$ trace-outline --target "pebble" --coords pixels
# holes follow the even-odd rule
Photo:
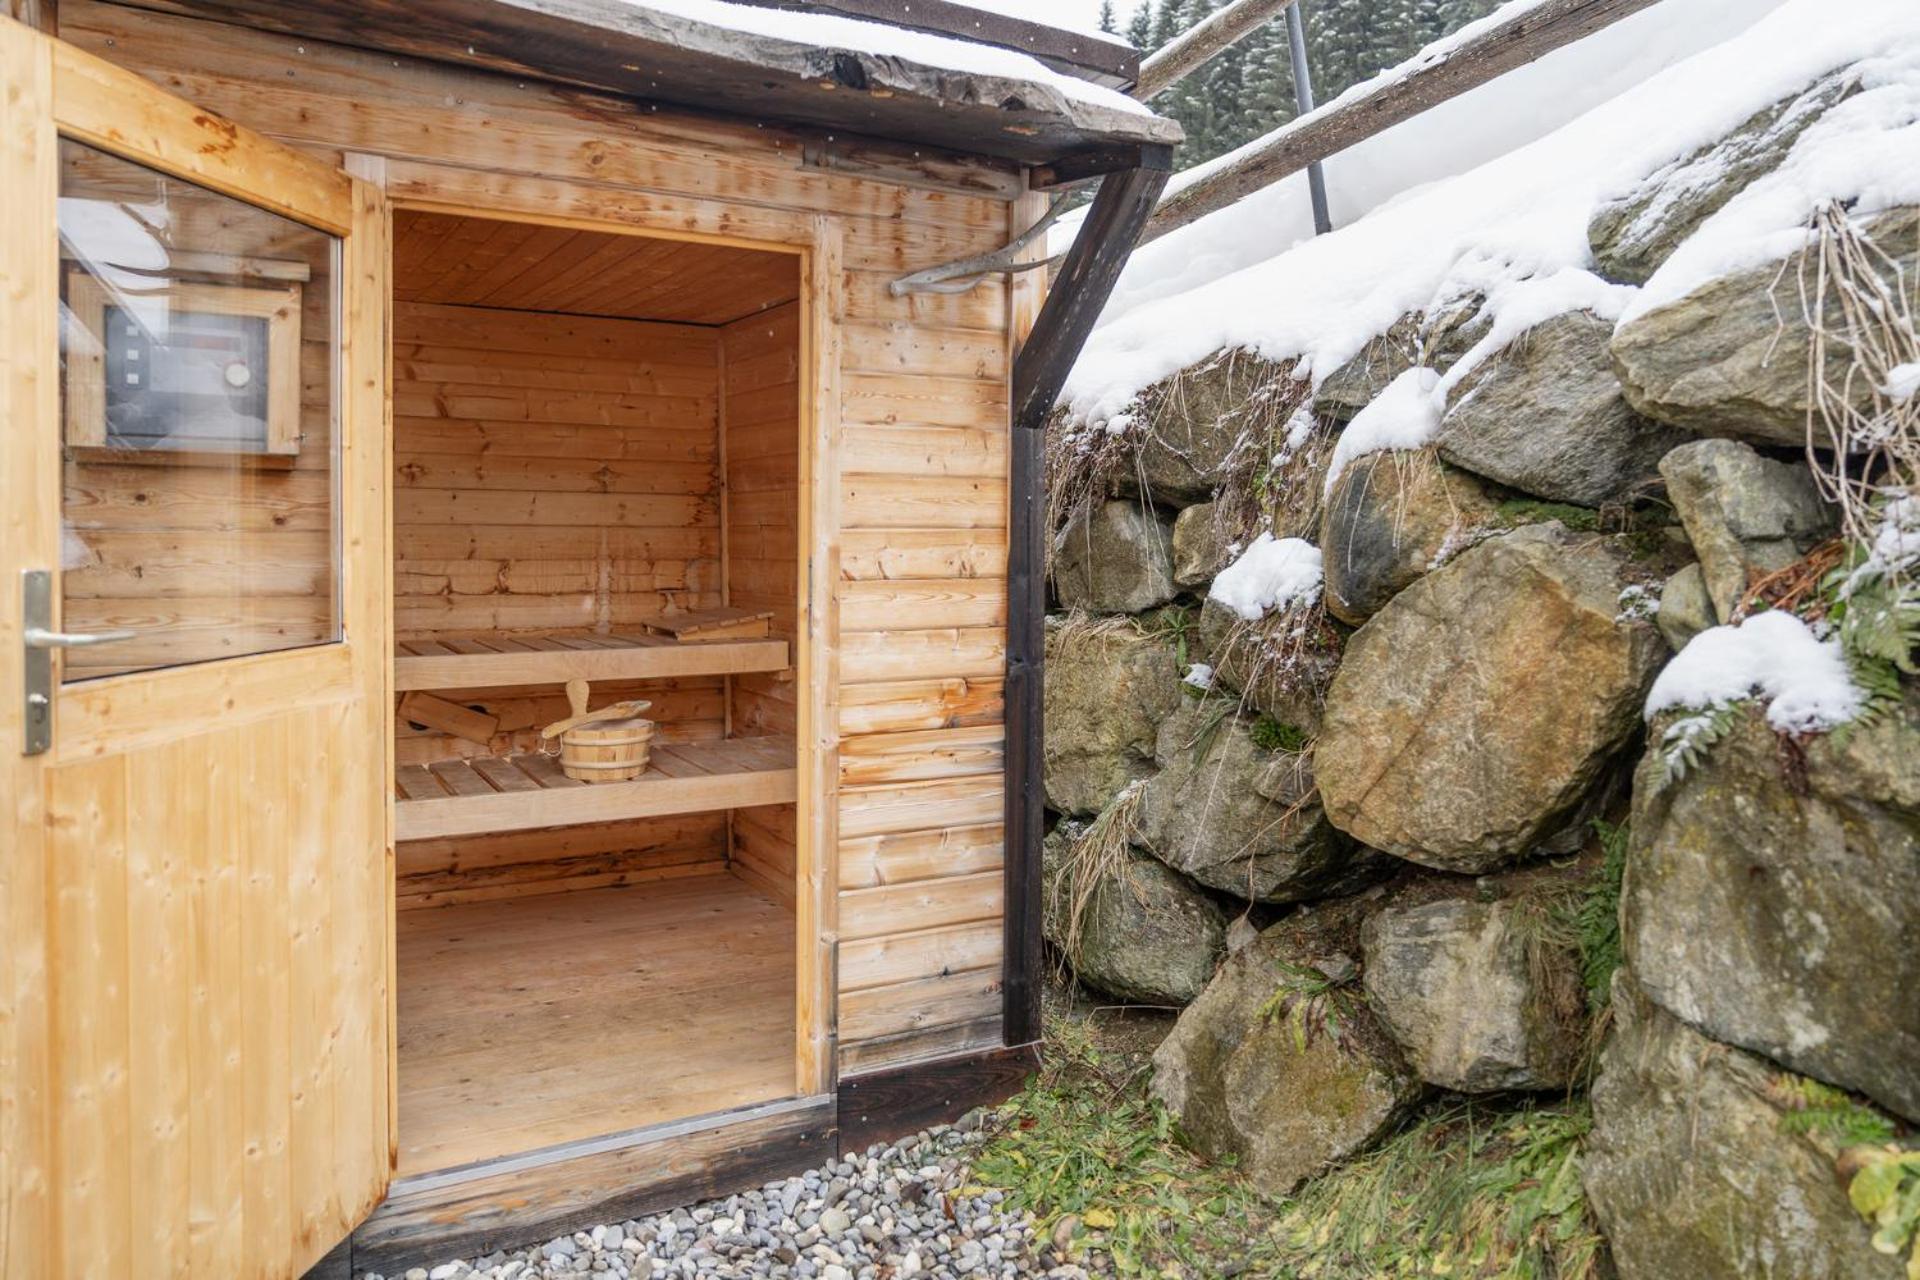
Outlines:
[[[977,1280],[1010,1280],[1037,1275],[1082,1276],[1078,1268],[1061,1268],[1029,1218],[1006,1207],[1001,1191],[957,1192],[969,1182],[972,1157],[988,1136],[978,1113],[951,1126],[936,1128],[755,1190],[644,1219],[606,1223],[525,1248],[408,1270],[403,1277],[365,1273],[359,1280],[580,1280],[585,1277],[631,1280]]]

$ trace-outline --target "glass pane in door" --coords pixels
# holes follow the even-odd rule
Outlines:
[[[62,675],[69,681],[323,643],[339,639],[337,504],[337,239],[303,224],[71,140],[61,141],[58,215],[63,469],[62,626],[67,632],[133,631],[130,639],[65,652]]]

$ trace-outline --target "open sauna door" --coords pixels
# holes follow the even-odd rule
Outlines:
[[[0,842],[0,1271],[8,1276],[295,1276],[328,1252],[385,1194],[391,1161],[385,415],[385,210],[373,189],[14,22],[0,18],[0,594],[0,785],[7,817]]]

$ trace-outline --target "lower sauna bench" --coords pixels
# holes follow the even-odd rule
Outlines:
[[[721,868],[689,878],[401,911],[398,922],[399,1176],[404,1178],[789,1096],[794,1092],[794,918],[790,908]]]
[[[633,781],[589,784],[564,776],[557,757],[540,752],[441,761],[425,765],[405,765],[396,770],[395,834],[399,840],[488,833],[580,823],[793,803],[797,792],[794,750],[790,738],[742,738],[717,741],[653,746],[647,772]]]

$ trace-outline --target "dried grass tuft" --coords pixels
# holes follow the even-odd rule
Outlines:
[[[1808,367],[1809,408],[1806,441],[1809,465],[1824,495],[1838,506],[1844,539],[1857,546],[1871,544],[1879,521],[1875,502],[1915,492],[1920,483],[1920,395],[1896,401],[1889,389],[1894,369],[1920,362],[1920,329],[1916,329],[1915,304],[1920,282],[1909,280],[1899,261],[1866,236],[1841,205],[1829,203],[1814,214],[1812,250],[1798,257],[1797,281],[1803,317],[1811,333]]]
[[[1082,944],[1087,916],[1096,895],[1109,885],[1124,884],[1138,895],[1127,874],[1131,846],[1138,834],[1138,810],[1145,784],[1137,780],[1126,787],[1084,830],[1071,838],[1057,874],[1049,878],[1046,913],[1060,923],[1061,939],[1055,954],[1063,972],[1070,970]]]

